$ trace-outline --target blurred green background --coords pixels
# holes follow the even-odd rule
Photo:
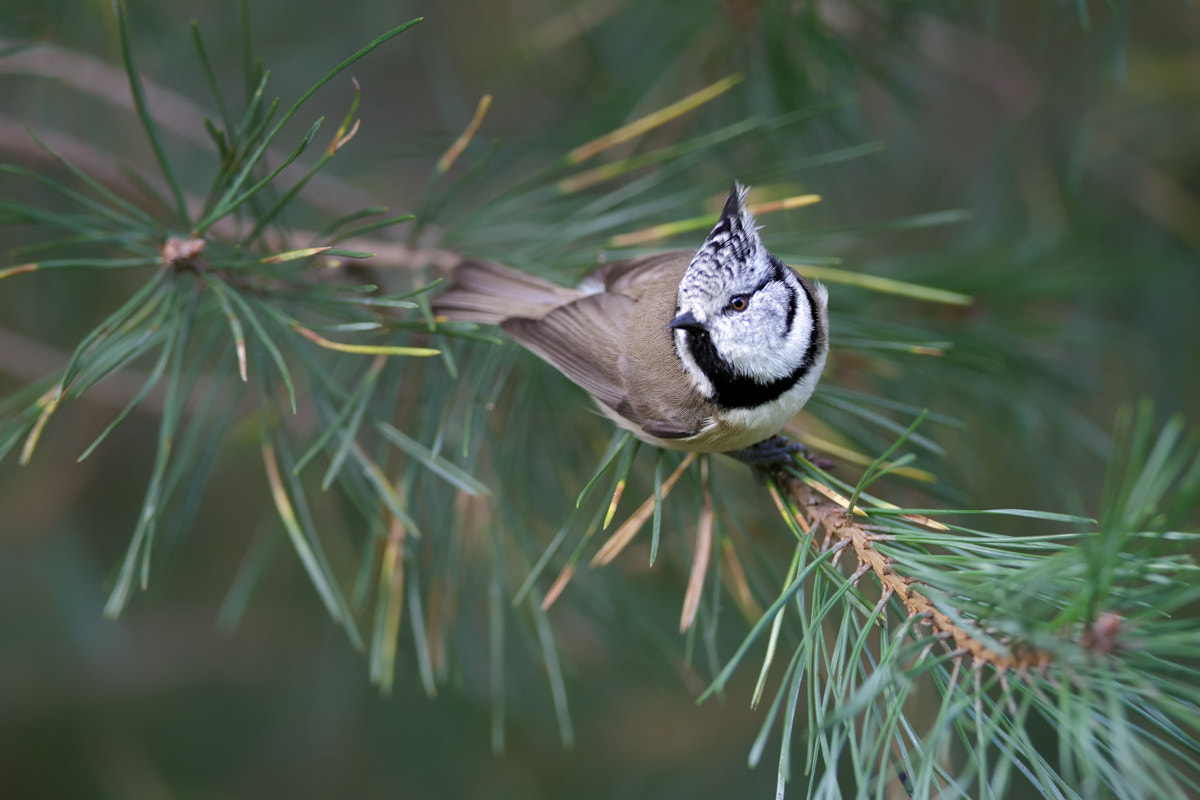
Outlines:
[[[337,180],[295,224],[316,226],[336,209],[379,202],[401,211],[418,204],[435,160],[469,121],[481,94],[495,99],[469,157],[501,142],[489,170],[424,233],[427,240],[510,261],[514,246],[460,223],[473,206],[575,146],[737,70],[744,84],[657,137],[659,145],[756,115],[781,115],[847,96],[855,98],[814,123],[754,139],[755,152],[720,150],[686,168],[696,184],[779,183],[822,194],[821,205],[763,218],[772,249],[839,260],[842,267],[972,294],[978,301],[966,309],[891,300],[832,285],[833,307],[865,332],[874,321],[916,326],[954,344],[945,356],[884,361],[836,346],[826,383],[902,401],[963,420],[928,431],[947,454],[922,465],[943,477],[938,492],[961,504],[1093,511],[1113,418],[1119,406],[1148,395],[1161,413],[1200,420],[1200,48],[1200,13],[1188,3],[654,2],[619,0],[408,3],[350,0],[338,4],[257,0],[249,5],[256,52],[272,72],[271,88],[287,102],[372,37],[416,15],[424,22],[352,68],[363,90],[361,133],[330,168]],[[746,755],[761,717],[747,708],[749,673],[719,702],[693,705],[701,680],[681,663],[683,644],[669,637],[653,650],[628,609],[672,623],[686,572],[669,566],[631,576],[630,596],[614,600],[593,590],[556,609],[577,744],[564,751],[540,665],[517,652],[510,676],[506,754],[491,753],[485,641],[460,640],[451,688],[431,701],[418,689],[412,655],[402,647],[396,692],[386,699],[368,684],[366,665],[328,618],[298,561],[281,547],[236,632],[218,631],[217,612],[251,538],[272,511],[252,434],[227,444],[191,535],[180,531],[150,586],[118,623],[101,619],[106,589],[140,508],[158,427],[154,412],[136,414],[87,462],[75,459],[115,413],[101,385],[95,398],[56,416],[30,465],[0,462],[0,796],[17,798],[484,797],[767,797],[774,790],[773,770],[746,768]],[[104,4],[6,0],[0,14],[0,160],[27,164],[20,126],[68,135],[110,158],[152,171],[153,161],[134,116],[107,99],[84,58],[119,67],[111,9]],[[137,285],[125,276],[49,273],[0,282],[0,394],[59,367],[73,344]],[[128,7],[141,70],[150,80],[209,109],[211,104],[190,43],[189,20],[198,20],[223,85],[241,86],[240,10],[234,2],[133,2]],[[187,180],[201,180],[210,160],[200,130],[168,143]],[[294,123],[296,137],[320,113],[341,119],[349,87],[339,78]],[[463,630],[483,630],[487,610],[483,590],[462,597]],[[571,271],[595,260],[597,248],[566,245],[551,268]],[[0,228],[0,252],[38,240],[37,230]],[[847,149],[861,155],[803,167],[803,157]],[[695,213],[668,206],[633,229]],[[48,45],[33,66],[18,41]],[[0,190],[36,199],[28,185],[5,181]],[[526,262],[540,258],[536,241],[519,247]]]

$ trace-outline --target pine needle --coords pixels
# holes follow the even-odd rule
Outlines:
[[[605,566],[617,557],[632,540],[654,513],[657,506],[654,496],[651,496],[615,531],[591,560],[592,566]],[[696,458],[697,453],[688,453],[678,467],[662,484],[661,499],[666,499],[679,479]]]
[[[741,74],[732,74],[678,101],[572,150],[567,157],[567,162],[573,165],[578,164],[591,158],[606,150],[636,138],[708,102],[732,88],[742,81]]]
[[[685,633],[691,628],[698,610],[713,546],[714,511],[711,492],[708,482],[709,458],[703,458],[700,462],[700,478],[703,489],[703,496],[691,569],[685,594],[680,623],[680,633]]]

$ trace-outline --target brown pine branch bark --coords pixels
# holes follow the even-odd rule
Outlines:
[[[856,580],[870,571],[879,581],[886,599],[895,596],[910,614],[920,617],[946,645],[949,650],[971,660],[975,667],[988,665],[1003,673],[1013,670],[1022,672],[1047,666],[1051,661],[1048,653],[1015,641],[1009,642],[1008,652],[998,652],[952,619],[918,588],[921,582],[898,572],[892,559],[876,548],[875,544],[894,537],[872,532],[860,517],[787,469],[785,464],[767,470],[771,479],[791,500],[801,512],[795,518],[805,531],[819,525],[827,535],[822,542],[814,537],[814,547],[840,546],[852,550],[859,566],[854,575]],[[789,513],[783,503],[775,497],[782,513]]]

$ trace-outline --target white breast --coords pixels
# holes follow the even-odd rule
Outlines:
[[[822,354],[817,362],[819,367],[778,398],[755,408],[733,409],[721,411],[704,426],[700,433],[690,437],[678,439],[663,439],[649,435],[637,425],[603,404],[598,404],[605,415],[643,441],[665,449],[712,453],[717,453],[746,448],[779,432],[805,404],[815,389],[826,357]]]
[[[722,431],[721,440],[724,445],[717,450],[738,449],[750,446],[779,432],[806,403],[815,389],[824,365],[824,357],[822,354],[813,370],[789,390],[774,400],[756,407],[725,410],[719,413],[718,428]]]

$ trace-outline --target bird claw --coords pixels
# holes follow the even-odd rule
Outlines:
[[[798,442],[793,442],[781,434],[776,434],[746,448],[730,451],[727,454],[751,466],[766,468],[792,462],[794,455],[799,455],[822,469],[829,469],[834,466],[833,462],[815,455],[805,446]]]

